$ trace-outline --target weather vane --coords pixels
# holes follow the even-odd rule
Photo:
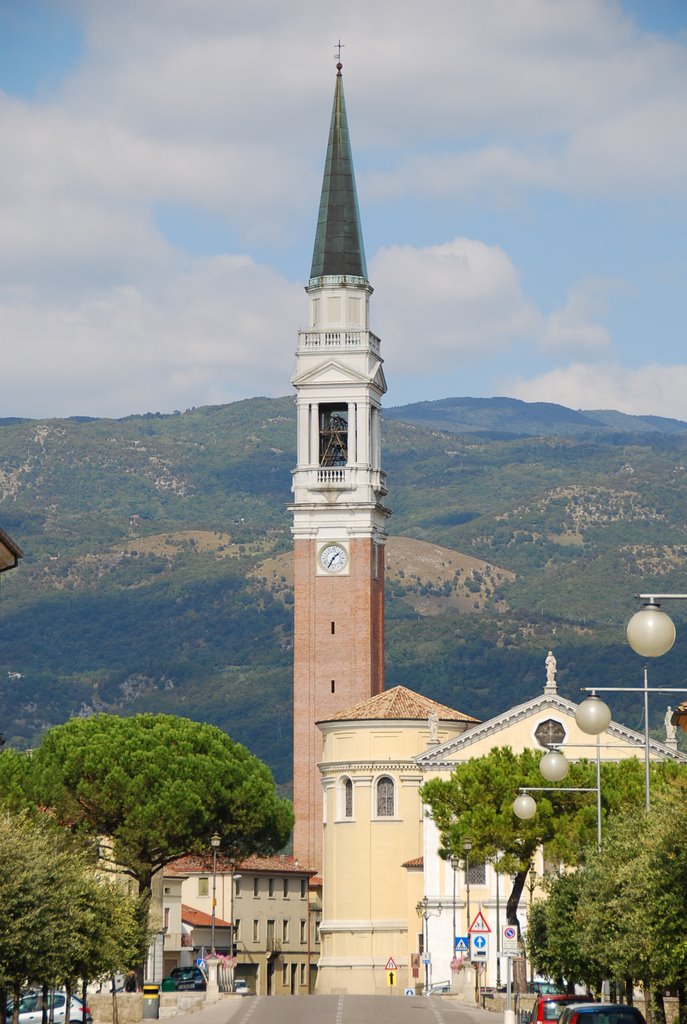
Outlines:
[[[345,46],[345,44],[342,44],[340,40],[333,46],[338,50],[337,56],[337,60],[340,64],[341,62],[341,51]]]

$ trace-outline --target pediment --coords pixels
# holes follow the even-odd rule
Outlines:
[[[415,761],[424,768],[450,770],[455,763],[486,755],[491,748],[508,746],[517,753],[526,748],[544,752],[549,742],[560,743],[563,751],[569,743],[571,759],[595,757],[595,740],[580,731],[574,718],[578,705],[557,694],[546,693],[512,708],[417,756]],[[613,720],[606,729],[604,744],[619,745],[616,752],[604,749],[601,759],[633,756],[632,747],[636,748],[636,757],[644,754],[644,738],[641,734]],[[652,756],[684,762],[687,757],[658,741],[650,740]]]
[[[375,382],[381,370],[381,366],[372,379],[368,376],[358,372],[347,365],[332,360],[316,366],[306,372],[293,377],[291,383],[296,387],[325,385],[354,384],[368,386]]]

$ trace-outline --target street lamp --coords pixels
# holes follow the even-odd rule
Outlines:
[[[537,787],[533,786],[520,787],[520,792],[514,801],[512,807],[513,813],[522,820],[531,820],[537,812],[537,802],[528,794],[532,792],[597,792],[597,846],[601,849],[601,811],[600,788],[600,749],[597,735],[596,780],[596,787],[565,787],[555,786]],[[541,759],[539,766],[543,778],[548,781],[560,781],[568,775],[569,764],[564,755],[559,751],[552,749]],[[597,714],[595,721],[600,720]]]
[[[428,944],[428,919],[430,914],[428,897],[425,895],[416,905],[416,912],[419,917],[423,919],[423,959],[425,970],[425,977],[424,994],[429,993],[429,974],[430,960]]]
[[[451,856],[450,863],[453,873],[453,885],[452,908],[452,944],[451,961],[452,963],[456,956],[456,875],[459,864],[459,860],[455,856]]]
[[[218,833],[214,833],[210,840],[213,855],[212,874],[212,904],[211,927],[211,952],[214,957],[216,955],[215,940],[216,906],[216,877],[217,851],[221,843],[221,837]]]
[[[230,971],[231,987],[233,991],[235,963],[235,941],[236,927],[234,917],[234,908],[235,882],[241,878],[241,874],[236,873],[233,860],[231,864],[230,915],[231,928],[230,947]]]
[[[466,892],[466,904],[467,924],[466,933],[468,936],[468,945],[469,943],[470,927],[471,923],[470,914],[470,879],[469,856],[470,851],[473,845],[471,839],[467,838],[463,842],[462,846],[465,854],[465,870]]]
[[[643,608],[634,614],[627,625],[626,633],[628,641],[634,651],[644,657],[660,657],[672,648],[676,638],[675,626],[670,617],[660,609],[660,599],[686,599],[687,595],[672,594],[654,595],[638,595],[644,602]]]

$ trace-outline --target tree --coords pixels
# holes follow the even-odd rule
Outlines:
[[[422,787],[421,797],[428,806],[441,834],[440,855],[462,857],[463,841],[469,837],[473,844],[471,857],[498,860],[498,870],[515,876],[506,909],[508,922],[519,927],[517,909],[532,859],[540,846],[553,843],[557,838],[556,853],[564,861],[579,852],[580,842],[591,838],[586,814],[572,826],[571,819],[580,813],[580,794],[550,792],[537,794],[537,814],[530,820],[517,819],[511,807],[520,787],[543,785],[538,766],[542,754],[529,750],[516,755],[509,747],[493,748],[488,755],[458,764],[449,779],[433,779]],[[572,785],[590,785],[590,766],[581,763],[571,766]]]
[[[565,984],[570,992],[576,982],[582,982],[590,989],[598,989],[602,975],[602,969],[589,948],[581,939],[581,933],[577,921],[577,912],[580,900],[583,871],[574,871],[569,873],[546,876],[543,883],[548,898],[535,901],[528,916],[527,950],[533,970],[552,979],[561,987]]]
[[[582,864],[588,848],[594,848],[597,827],[596,804],[591,793],[567,792],[568,787],[594,788],[596,784],[594,765],[587,761],[574,762],[562,785],[537,794],[537,814],[530,820],[521,820],[514,815],[512,805],[519,788],[546,786],[538,767],[542,752],[526,750],[517,755],[508,747],[495,748],[486,756],[457,764],[449,779],[433,779],[422,787],[421,794],[437,825],[441,836],[440,855],[461,857],[463,841],[469,836],[473,844],[471,856],[498,861],[498,870],[515,875],[507,905],[507,921],[519,927],[517,909],[531,862],[539,847],[544,846],[548,859],[569,865]],[[637,759],[629,758],[620,763],[603,763],[601,787],[604,817],[626,807],[641,807],[643,803],[643,766]],[[675,779],[685,775],[685,767],[665,762],[652,766],[652,791],[661,792],[673,785]]]
[[[222,836],[222,851],[234,859],[251,853],[268,854],[280,848],[288,838],[294,820],[290,802],[279,798],[269,768],[216,727],[173,716],[145,714],[127,718],[102,714],[85,719],[74,719],[50,730],[31,757],[31,796],[37,805],[48,808],[58,821],[77,834],[88,836],[96,843],[107,837],[112,862],[137,881],[140,895],[150,891],[153,876],[170,861],[182,855],[206,850],[212,833]]]
[[[14,993],[16,1011],[20,989],[28,981],[37,985],[66,986],[68,992],[78,976],[87,981],[127,967],[135,961],[141,942],[137,917],[137,900],[129,897],[123,889],[98,877],[86,851],[79,847],[65,830],[56,825],[45,815],[35,821],[24,815],[0,817],[0,988]]]

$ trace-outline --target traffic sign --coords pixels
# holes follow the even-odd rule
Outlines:
[[[517,927],[510,925],[504,925],[502,928],[502,940],[501,944],[502,954],[518,953],[518,940]]]
[[[407,996],[414,996],[416,991],[412,988],[406,988],[404,991],[404,995]]]
[[[472,959],[486,959],[488,954],[488,941],[486,936],[482,934],[478,934],[471,936],[472,952]]]
[[[455,936],[455,954],[467,953],[469,946],[469,936]]]
[[[395,986],[396,982],[396,969],[392,970],[387,970],[387,982],[389,986]]]
[[[468,930],[470,934],[486,934],[492,932],[486,920],[483,915],[481,910],[478,912]]]
[[[394,960],[391,956],[386,963],[385,970],[390,971],[395,971],[398,969]]]

